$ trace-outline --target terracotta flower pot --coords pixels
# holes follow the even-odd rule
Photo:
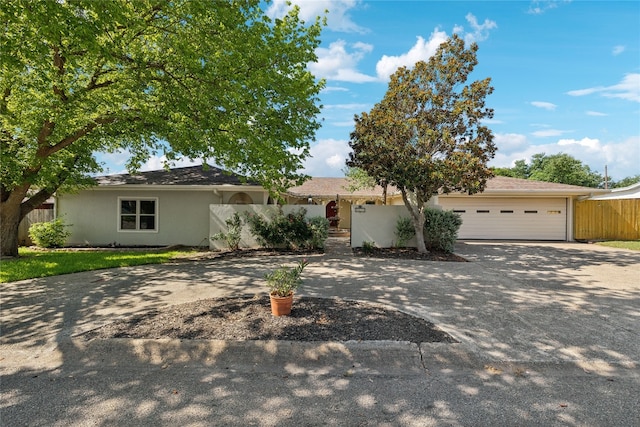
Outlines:
[[[289,295],[284,297],[270,294],[270,298],[272,315],[277,316],[290,315],[291,311],[292,302],[293,296],[293,292]]]

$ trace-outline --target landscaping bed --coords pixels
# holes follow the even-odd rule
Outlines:
[[[272,316],[268,296],[207,299],[173,306],[114,322],[84,334],[86,339],[133,338],[156,339],[164,338],[187,339],[254,340],[329,341],[358,341],[383,340],[420,342],[456,342],[452,337],[428,321],[405,313],[369,303],[329,298],[296,297],[291,316]]]

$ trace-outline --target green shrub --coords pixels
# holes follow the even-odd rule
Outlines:
[[[224,221],[227,226],[227,233],[221,232],[217,233],[210,237],[213,240],[224,240],[230,249],[234,251],[239,249],[239,245],[241,238],[241,233],[243,225],[243,220],[237,212]]]
[[[459,214],[453,212],[436,209],[425,209],[425,223],[424,232],[427,249],[432,250],[444,251],[449,253],[453,252],[459,229],[462,224],[462,220]]]
[[[327,238],[329,233],[330,221],[324,217],[320,216],[309,218],[308,223],[312,233],[312,236],[307,246],[312,249],[324,249]]]
[[[246,215],[247,224],[249,225],[250,231],[260,245],[269,248],[317,248],[324,247],[324,242],[328,233],[328,225],[326,226],[319,220],[308,221],[305,217],[307,211],[304,207],[285,215],[281,209],[268,220],[258,215],[250,213]]]
[[[362,246],[362,252],[365,254],[370,255],[374,253],[376,246],[375,242],[365,241],[363,241]]]
[[[65,243],[66,239],[70,236],[71,232],[66,228],[70,226],[64,223],[63,219],[59,217],[49,222],[35,223],[29,227],[29,235],[32,241],[39,247],[47,248],[62,247]]]
[[[415,235],[415,228],[411,219],[407,217],[402,217],[397,220],[395,233],[396,237],[396,247],[406,247],[407,242]]]

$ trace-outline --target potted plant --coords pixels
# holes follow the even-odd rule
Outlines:
[[[302,284],[301,275],[304,269],[308,264],[308,260],[304,259],[298,262],[296,266],[292,267],[282,265],[278,268],[265,276],[270,293],[271,308],[273,316],[289,315],[291,311],[292,300],[294,291]]]

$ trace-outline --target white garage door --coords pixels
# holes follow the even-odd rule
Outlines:
[[[567,200],[563,198],[529,198],[525,199],[513,198],[451,198],[439,197],[439,205],[446,210],[453,210],[461,215],[463,222],[458,235],[459,239],[503,239],[526,240],[567,240]]]

